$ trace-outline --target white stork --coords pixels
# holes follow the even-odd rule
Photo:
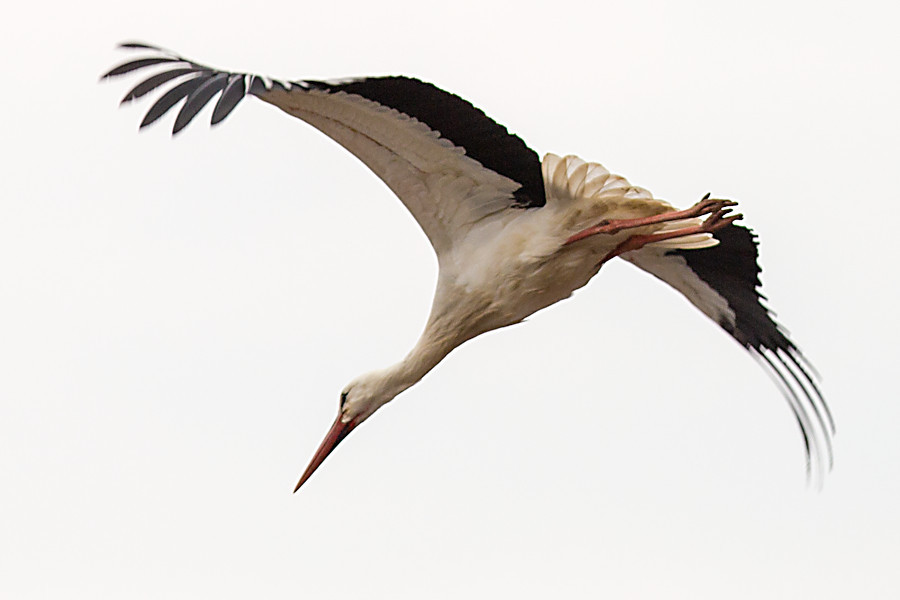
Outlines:
[[[164,49],[140,43],[124,43],[121,47],[148,53],[109,70],[103,79],[153,67],[155,73],[131,89],[121,101],[127,103],[168,84],[172,86],[149,109],[139,127],[148,126],[184,99],[174,124],[173,135],[183,129],[215,95],[221,93],[212,112],[212,125],[224,120],[245,96],[252,95],[317,128],[358,157],[399,197],[429,238],[439,261],[439,275],[431,312],[419,341],[405,357],[394,365],[359,376],[341,391],[338,416],[297,484],[295,492],[353,429],[398,395],[415,384],[457,346],[485,332],[511,325],[565,298],[588,283],[606,261],[618,256],[668,283],[726,331],[767,369],[785,396],[799,424],[805,445],[807,476],[820,478],[832,464],[833,419],[815,380],[818,375],[761,302],[756,235],[733,222],[742,217],[729,213],[734,202],[706,197],[687,210],[678,210],[597,164],[547,153],[543,160],[520,139],[465,100],[428,83],[408,77],[369,77],[331,81],[280,81],[256,75],[223,71],[197,63]]]

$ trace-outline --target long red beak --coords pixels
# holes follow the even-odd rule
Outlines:
[[[296,486],[294,492],[296,492],[310,477],[336,447],[357,425],[356,421],[344,422],[341,421],[341,415],[340,413],[332,425]]]

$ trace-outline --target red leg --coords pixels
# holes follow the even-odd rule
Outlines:
[[[645,235],[633,235],[619,245],[604,258],[601,264],[619,255],[642,248],[647,244],[690,235],[706,233],[712,233],[742,218],[741,214],[726,216],[730,209],[718,209],[699,226],[689,227],[668,232]]]
[[[570,237],[566,240],[565,245],[572,243],[597,234],[614,234],[626,229],[656,224],[689,218],[693,218],[715,213],[726,207],[737,205],[734,201],[704,198],[689,209],[678,211],[672,211],[649,217],[631,219],[605,220]]]

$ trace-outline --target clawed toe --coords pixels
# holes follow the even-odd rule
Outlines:
[[[699,217],[708,214],[714,214],[728,207],[737,205],[737,202],[731,200],[721,199],[712,199],[707,196],[699,202],[695,204],[692,208],[687,210],[691,213],[690,216]]]
[[[721,207],[711,214],[703,223],[701,227],[702,231],[708,233],[713,233],[734,222],[743,218],[741,213],[730,215],[732,209]],[[729,207],[737,204],[728,200],[724,202],[730,202]]]

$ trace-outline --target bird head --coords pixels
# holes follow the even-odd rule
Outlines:
[[[303,485],[334,449],[354,429],[373,414],[379,408],[391,400],[407,386],[394,386],[392,379],[386,371],[378,371],[361,376],[347,385],[341,393],[338,415],[296,486],[295,492]]]

